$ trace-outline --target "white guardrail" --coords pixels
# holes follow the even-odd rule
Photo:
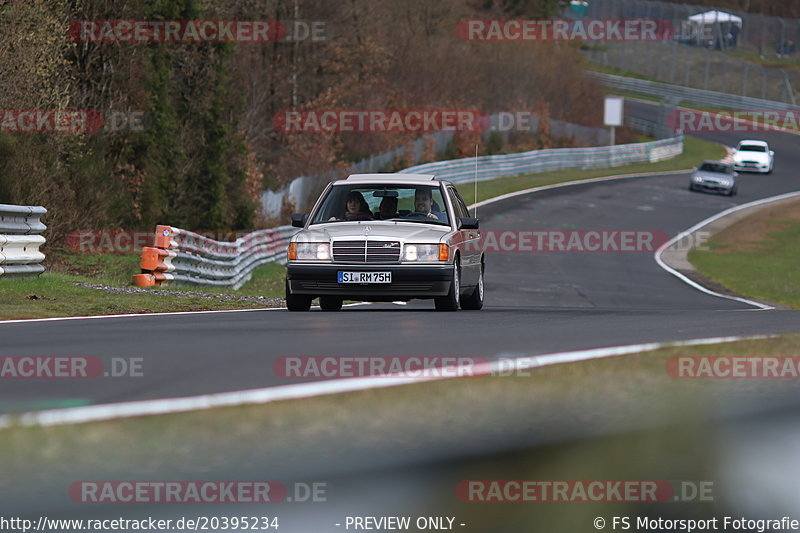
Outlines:
[[[47,227],[39,220],[47,211],[44,207],[36,206],[23,206],[0,204],[0,279],[9,278],[27,278],[36,277],[44,271],[43,261],[46,256],[38,249],[47,241],[41,234]]]
[[[683,152],[683,136],[676,136],[671,138],[650,142],[600,147],[569,148],[537,150],[515,154],[486,156],[477,157],[477,180],[482,181],[524,174],[566,169],[581,169],[614,167],[639,162],[657,162],[677,156]],[[404,169],[400,173],[436,174],[438,178],[456,183],[470,182],[475,179],[476,158],[461,159],[428,163]]]
[[[285,263],[288,240],[300,229],[289,226],[258,230],[247,234],[231,242],[214,240],[202,235],[175,227],[159,225],[156,229],[154,247],[145,247],[142,252],[141,274],[134,275],[134,283],[141,287],[160,286],[171,282],[202,285],[229,286],[236,290],[251,279],[252,272],[256,267],[269,262]]]
[[[288,240],[300,229],[284,226],[252,232],[232,242],[217,241],[196,233],[169,226],[156,226],[155,247],[145,247],[142,253],[141,274],[134,275],[134,283],[141,287],[159,286],[172,282],[233,287],[237,289],[249,279],[255,267],[268,262],[285,263]],[[656,162],[674,157],[683,152],[683,135],[651,142],[613,146],[538,150],[515,154],[486,156],[478,157],[478,182],[523,174],[562,169],[608,168],[638,162]],[[475,157],[423,164],[405,169],[401,173],[435,174],[441,179],[457,183],[470,182],[475,179]]]

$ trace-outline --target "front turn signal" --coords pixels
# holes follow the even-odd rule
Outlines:
[[[449,245],[445,244],[440,244],[439,247],[439,261],[449,261],[450,249]]]

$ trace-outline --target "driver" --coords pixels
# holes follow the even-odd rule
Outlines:
[[[423,189],[416,189],[415,194],[414,203],[416,212],[424,214],[429,218],[437,220],[444,220],[444,213],[432,210],[433,201],[432,194],[432,190],[428,187]]]

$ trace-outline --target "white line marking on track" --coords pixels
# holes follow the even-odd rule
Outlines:
[[[743,209],[784,199],[800,196],[800,190],[795,192],[787,193],[754,201],[749,203],[739,205],[720,212],[698,223],[677,235],[662,245],[655,253],[654,257],[657,264],[663,269],[694,288],[709,295],[721,298],[737,301],[754,306],[761,310],[771,310],[775,309],[774,307],[741,297],[726,295],[713,291],[697,283],[681,273],[666,264],[662,258],[662,254],[668,247],[707,225],[725,216]]]
[[[339,379],[310,383],[304,383],[239,391],[209,394],[187,397],[146,400],[47,410],[11,415],[0,415],[0,429],[16,426],[47,426],[104,421],[123,418],[170,414],[216,408],[271,403],[271,402],[306,398],[450,379],[464,379],[457,372],[457,367],[448,367],[453,370],[441,369],[440,375],[414,377],[372,376]],[[650,343],[590,349],[520,357],[505,357],[502,353],[497,360],[471,366],[472,376],[485,376],[494,373],[529,369],[553,365],[646,352],[669,346],[687,346],[733,342],[744,340],[770,338],[774,335],[720,337],[661,343]]]

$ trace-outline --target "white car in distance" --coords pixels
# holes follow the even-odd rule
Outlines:
[[[769,147],[767,142],[759,140],[742,140],[739,143],[733,155],[734,170],[739,171],[755,172],[768,174],[772,172],[774,163],[774,153]]]

